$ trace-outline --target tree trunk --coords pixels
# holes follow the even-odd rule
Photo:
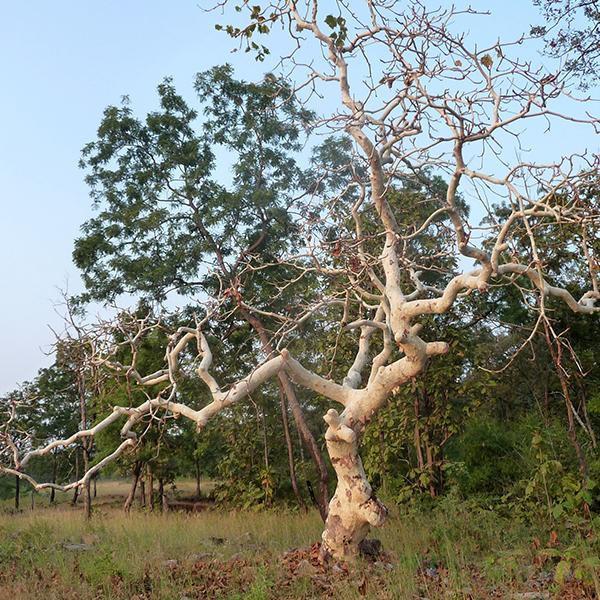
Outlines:
[[[164,482],[163,478],[159,478],[158,495],[159,495],[160,509],[161,512],[166,512],[165,508],[166,504],[166,499],[164,489]]]
[[[146,492],[146,505],[152,513],[154,509],[154,478],[152,470],[149,464],[147,470],[147,474],[148,482]]]
[[[51,483],[56,484],[57,474],[57,459],[55,454],[53,454],[53,461],[52,478]],[[50,504],[54,504],[55,502],[55,498],[56,492],[55,488],[51,487],[50,498]]]
[[[87,479],[83,486],[83,497],[84,503],[83,510],[85,519],[88,520],[91,518],[92,509],[91,488],[91,483],[89,479]],[[84,473],[87,473],[89,466],[89,454],[87,449],[84,445],[83,451]]]
[[[197,457],[195,460],[195,472],[196,486],[196,490],[195,495],[196,499],[200,500],[202,496],[201,487],[201,476],[200,461]]]
[[[571,399],[567,380],[562,365],[562,345],[560,340],[555,336],[556,349],[551,338],[548,323],[544,321],[545,332],[547,344],[561,387],[566,407],[569,438],[576,454],[583,483],[587,483],[589,471],[587,461],[582,448],[577,437],[574,415],[574,410]]]
[[[19,476],[15,476],[15,491],[14,502],[15,510],[19,511],[20,507],[20,478]]]
[[[306,506],[300,492],[298,485],[294,460],[293,451],[293,446],[290,433],[287,411],[287,407],[285,401],[285,393],[282,385],[280,381],[278,382],[280,401],[280,406],[286,445],[289,469],[292,488],[297,501],[302,510],[306,510]]]
[[[355,558],[359,552],[360,546],[372,526],[379,527],[383,524],[387,516],[387,508],[376,498],[368,481],[358,452],[357,435],[340,417],[334,409],[327,412],[325,419],[329,425],[326,435],[327,446],[330,458],[337,475],[338,482],[335,493],[330,503],[324,531],[322,535],[321,559],[326,561],[332,558],[345,560]]]
[[[85,377],[81,367],[77,373],[77,380],[80,410],[81,429],[84,430],[87,428],[87,403],[85,385]],[[83,471],[85,477],[90,467],[90,459],[92,440],[91,436],[83,439],[82,446]],[[89,478],[84,484],[83,488],[84,502],[84,515],[86,519],[90,519],[92,510],[91,487]]]
[[[329,497],[329,491],[328,487],[329,477],[327,466],[314,437],[307,424],[290,379],[284,371],[280,371],[277,377],[286,397],[297,428],[304,444],[311,456],[319,476],[319,487],[318,502],[320,515],[324,521],[327,517]],[[243,317],[255,330],[258,334],[264,351],[267,356],[271,356],[274,350],[264,326],[258,318],[250,313],[244,305],[240,303],[240,311]]]
[[[75,479],[77,482],[80,478],[79,455],[76,448],[75,455]],[[79,486],[74,488],[73,497],[71,503],[74,507],[77,503],[79,495]]]
[[[141,463],[136,461],[133,471],[132,482],[129,493],[124,504],[123,508],[125,512],[129,512],[134,500],[137,487],[141,471]]]
[[[146,507],[146,484],[144,475],[142,474],[139,481],[140,488],[139,501],[141,509]]]

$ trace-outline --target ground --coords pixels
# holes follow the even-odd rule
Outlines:
[[[352,566],[318,564],[318,542],[321,526],[318,514],[278,510],[247,512],[209,509],[193,513],[172,512],[151,514],[137,509],[127,516],[118,508],[128,487],[124,482],[101,482],[93,520],[86,524],[78,509],[63,501],[53,508],[47,507],[47,500],[38,497],[33,511],[28,497],[21,512],[13,513],[6,502],[0,515],[0,600],[160,599],[185,600],[212,598],[257,600],[261,599],[358,598],[424,600],[550,599],[563,600],[599,598],[600,589],[596,534],[592,529],[574,539],[572,533],[540,529],[482,510],[467,509],[455,500],[444,502],[433,511],[393,511],[388,524],[377,533],[386,552]],[[180,491],[192,490],[191,483],[179,484]]]

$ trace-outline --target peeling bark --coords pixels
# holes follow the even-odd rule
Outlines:
[[[329,425],[326,435],[327,446],[330,458],[337,475],[338,481],[335,493],[329,505],[329,511],[322,536],[321,559],[326,561],[331,558],[347,560],[357,556],[361,542],[365,539],[372,526],[379,527],[385,522],[388,512],[386,507],[374,494],[366,476],[358,451],[357,434],[345,424],[336,411],[331,409],[325,418]]]

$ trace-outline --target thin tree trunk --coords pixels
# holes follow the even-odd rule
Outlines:
[[[75,455],[75,479],[77,482],[80,478],[79,453],[76,448]],[[77,503],[79,495],[79,486],[74,488],[73,497],[71,503],[74,507]]]
[[[53,459],[52,480],[50,481],[54,484],[56,484],[57,474],[57,459],[56,454],[52,454]],[[50,497],[50,504],[54,504],[55,502],[55,495],[56,491],[54,487],[51,488]]]
[[[560,340],[555,338],[556,349],[550,335],[548,324],[544,321],[547,345],[558,377],[565,402],[567,415],[569,438],[574,449],[578,460],[580,473],[584,482],[587,482],[589,472],[586,458],[577,437],[573,407],[565,373],[562,366],[562,346]]]
[[[164,480],[163,478],[159,478],[158,492],[160,505],[160,511],[162,512],[166,512],[166,501],[164,489]]]
[[[195,495],[196,499],[200,500],[202,496],[201,487],[201,475],[200,462],[199,458],[195,458],[195,472],[196,486],[196,490]]]
[[[421,440],[421,436],[419,424],[420,414],[420,403],[419,399],[418,394],[415,393],[413,405],[414,414],[415,422],[413,435],[415,451],[416,451],[417,461],[419,470],[424,470],[425,463],[422,451]]]
[[[139,482],[140,488],[139,501],[141,509],[146,507],[146,484],[144,475],[142,474]]]
[[[124,504],[123,508],[125,512],[129,512],[134,500],[137,487],[141,471],[141,462],[136,462],[134,466],[133,473],[132,482],[129,493]]]
[[[148,464],[147,470],[147,474],[148,482],[146,492],[146,505],[152,513],[154,509],[154,478],[151,466]]]
[[[80,415],[81,429],[84,430],[87,428],[87,405],[85,385],[85,377],[81,367],[77,373],[77,381],[80,409]],[[91,487],[89,478],[83,486],[84,506],[84,515],[86,519],[90,519],[92,510]],[[91,436],[83,439],[82,448],[83,468],[84,477],[90,467],[91,442]]]
[[[297,480],[296,472],[293,453],[293,446],[290,433],[287,411],[287,407],[285,401],[285,393],[281,381],[278,382],[280,401],[280,406],[284,432],[286,444],[289,470],[292,488],[297,501],[302,510],[306,510],[306,506],[300,492]]]
[[[15,491],[14,502],[15,510],[19,511],[20,507],[20,478],[19,476],[15,476]]]
[[[433,453],[431,446],[427,441],[426,444],[426,449],[427,465],[429,473],[429,493],[432,499],[437,496],[436,483],[436,475],[434,462]]]
[[[278,376],[279,382],[285,394],[297,428],[304,444],[311,456],[319,476],[319,487],[318,502],[320,515],[324,521],[327,517],[329,501],[329,491],[328,487],[329,477],[327,466],[314,437],[307,424],[290,379],[284,371],[279,371]],[[272,356],[274,350],[264,326],[260,320],[246,309],[244,305],[240,303],[240,312],[243,317],[255,330],[258,334],[264,351],[267,356]]]

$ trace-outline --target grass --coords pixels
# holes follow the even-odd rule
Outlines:
[[[588,531],[586,539],[563,530],[550,537],[549,532],[504,519],[489,511],[469,510],[453,499],[443,501],[431,512],[394,513],[378,535],[388,555],[375,563],[360,563],[351,568],[321,569],[314,559],[321,530],[321,522],[315,510],[305,514],[277,511],[253,512],[228,512],[212,510],[194,514],[133,512],[128,516],[115,506],[125,489],[118,481],[102,484],[93,520],[85,522],[78,511],[63,503],[50,509],[38,501],[36,510],[0,514],[0,600],[151,599],[178,600],[207,598],[242,599],[274,599],[345,598],[456,600],[515,599],[538,598],[598,598],[598,548],[595,531]]]

